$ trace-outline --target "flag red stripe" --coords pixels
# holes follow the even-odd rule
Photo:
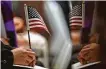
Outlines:
[[[72,23],[78,24],[76,23],[81,24],[83,23],[81,22],[71,22]]]
[[[46,25],[44,23],[36,21],[37,22],[30,22],[29,25],[34,24],[39,24]]]
[[[30,28],[44,28],[46,30],[48,29],[44,26],[40,25],[32,25],[34,26],[30,26]]]
[[[82,24],[77,23],[73,23],[71,24],[70,25],[70,26],[75,25],[82,26]]]
[[[28,22],[42,22],[39,20],[31,20]]]
[[[31,29],[31,27],[36,28],[44,28],[45,30],[48,29],[43,26],[39,26],[35,25],[37,26],[30,26]]]
[[[72,20],[82,20],[82,18],[71,18],[73,19],[69,19]]]

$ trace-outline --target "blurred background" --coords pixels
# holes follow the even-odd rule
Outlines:
[[[105,8],[106,2],[96,1],[2,1],[1,3],[5,2],[4,3],[5,6],[9,6],[10,7],[6,9],[5,10],[3,6],[1,6],[2,16],[1,28],[1,32],[3,32],[1,35],[2,38],[9,39],[9,44],[14,47],[18,47],[23,46],[27,48],[31,48],[36,53],[37,57],[36,56],[37,61],[36,65],[37,65],[48,68],[49,69],[88,69],[86,68],[92,69],[97,68],[99,69],[106,64],[105,57],[106,57],[105,53],[106,49],[105,45],[106,45],[105,41],[106,39],[105,34],[106,34],[105,30],[106,12]],[[86,64],[90,64],[92,65],[84,66]],[[9,23],[11,20],[11,26],[10,23]],[[28,29],[29,26],[29,31]]]

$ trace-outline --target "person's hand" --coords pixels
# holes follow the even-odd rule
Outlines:
[[[99,54],[100,50],[99,45],[95,43],[90,43],[92,44],[89,44],[83,47],[79,54],[78,58],[81,63],[84,64],[94,62],[99,60]]]
[[[25,65],[30,66],[34,66],[36,61],[35,57],[35,53],[33,52],[29,49],[27,49],[23,47],[21,47],[11,50],[13,54],[14,58],[14,64],[19,65]]]

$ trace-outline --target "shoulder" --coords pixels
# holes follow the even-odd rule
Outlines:
[[[7,47],[9,46],[7,46],[2,43],[1,44],[1,48],[2,46],[1,51],[1,65],[3,69],[8,68],[10,69],[12,67],[13,63],[13,54],[9,48]]]

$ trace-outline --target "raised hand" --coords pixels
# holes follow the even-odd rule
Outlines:
[[[21,65],[25,65],[30,66],[31,63],[33,64],[31,66],[34,66],[34,64],[36,61],[35,57],[35,53],[33,52],[29,49],[27,49],[23,47],[20,47],[12,50],[14,58],[14,64]],[[32,62],[33,62],[34,63],[32,63]]]

